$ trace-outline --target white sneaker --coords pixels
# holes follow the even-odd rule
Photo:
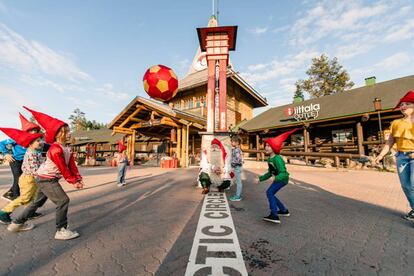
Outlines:
[[[118,187],[122,187],[126,185],[126,183],[118,183],[117,185]]]
[[[34,227],[35,229],[35,225],[29,222],[24,222],[26,223],[19,224],[12,222],[7,228],[8,231],[13,232],[28,231],[33,229]]]
[[[70,240],[79,237],[80,235],[78,232],[74,231],[72,231],[63,227],[61,229],[56,232],[55,237],[56,240]]]

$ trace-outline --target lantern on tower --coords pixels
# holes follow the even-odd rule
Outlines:
[[[176,94],[178,90],[178,79],[176,75],[173,70],[166,66],[162,65],[154,65],[148,69],[144,75],[143,80],[144,89],[151,98],[162,101],[168,101],[172,99]]]

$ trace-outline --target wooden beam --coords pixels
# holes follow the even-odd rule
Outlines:
[[[133,130],[138,129],[142,127],[142,122],[138,123],[136,123],[131,126],[130,129],[135,129]]]
[[[151,116],[151,120],[155,120],[155,116],[161,117],[158,112],[157,113],[154,109],[151,113],[151,114],[150,118]]]
[[[123,120],[125,121],[121,123],[119,127],[123,127],[137,114],[143,109],[143,106],[139,106],[132,114],[127,117],[127,119]]]
[[[130,121],[135,122],[145,122],[145,120],[143,119],[135,118],[131,118]]]
[[[174,127],[178,127],[178,123],[177,125],[171,118],[167,117],[165,117],[165,116],[161,118],[161,124],[163,124]]]
[[[358,122],[357,125],[357,135],[358,153],[361,155],[365,155],[365,150],[363,144],[363,130],[361,122]]]
[[[181,151],[182,167],[187,167],[187,160],[188,154],[186,149],[188,148],[187,133],[187,129],[188,128],[184,127],[182,129],[182,144]]]
[[[116,127],[115,128],[114,126],[113,131],[117,133],[122,133],[131,135],[132,134],[132,130],[128,128]]]
[[[182,139],[181,135],[182,133],[181,128],[178,128],[177,131],[177,140],[176,155],[177,157],[180,161],[181,164],[181,143]]]
[[[304,151],[307,152],[308,152],[309,138],[308,131],[306,127],[303,129],[304,143]],[[308,159],[309,158],[305,157],[305,162],[307,166],[309,161]]]

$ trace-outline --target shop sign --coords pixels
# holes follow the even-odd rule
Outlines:
[[[315,104],[311,103],[310,105],[303,105],[292,107],[287,108],[285,111],[286,115],[293,118],[298,121],[302,121],[311,119],[315,119],[319,116],[320,108],[320,104]]]

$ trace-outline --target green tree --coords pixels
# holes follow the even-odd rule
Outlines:
[[[83,112],[78,108],[76,108],[70,116],[69,118],[72,130],[77,131],[86,129],[87,119],[86,121],[85,113]]]
[[[313,58],[311,66],[307,71],[308,79],[304,80],[299,80],[298,83],[301,90],[305,91],[309,94],[311,98],[316,98],[337,93],[342,92],[351,88],[355,85],[350,79],[348,72],[339,63],[335,56],[331,61],[324,53],[319,57]]]
[[[295,102],[296,97],[297,98],[301,98],[304,99],[304,95],[303,90],[301,86],[302,84],[302,80],[301,82],[300,80],[295,83],[295,88],[296,86],[295,92],[293,98]]]
[[[72,130],[76,131],[85,130],[94,130],[104,128],[108,127],[107,126],[106,124],[97,122],[94,120],[91,121],[86,119],[86,114],[83,112],[78,108],[76,108],[73,112],[71,116],[69,118]]]

